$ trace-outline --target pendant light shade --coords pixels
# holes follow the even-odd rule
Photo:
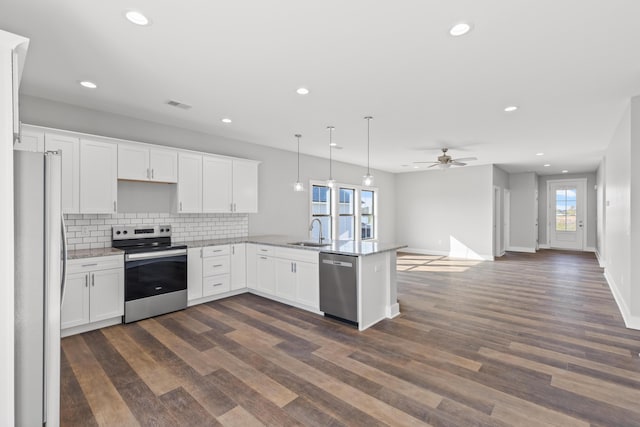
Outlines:
[[[329,131],[329,147],[330,161],[329,165],[330,167],[330,171],[329,178],[326,183],[327,186],[332,189],[335,187],[336,183],[332,175],[332,151],[333,147],[332,134],[333,130],[335,129],[334,126],[328,126],[327,128]]]
[[[367,116],[363,118],[367,120],[367,173],[363,177],[362,182],[363,186],[371,186],[374,182],[374,178],[370,171],[370,121],[374,118],[371,116]]]
[[[297,140],[297,179],[294,185],[294,191],[297,192],[302,192],[304,191],[304,187],[301,181],[300,180],[300,139],[302,135],[301,134],[297,134],[293,136],[295,136]]]

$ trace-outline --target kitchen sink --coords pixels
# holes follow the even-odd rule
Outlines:
[[[290,245],[306,247],[324,247],[332,245],[329,243],[322,243],[307,241],[302,241],[298,242],[288,243]]]

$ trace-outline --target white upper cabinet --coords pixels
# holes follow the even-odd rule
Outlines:
[[[89,139],[81,139],[80,146],[80,213],[117,213],[117,144]]]
[[[211,213],[232,212],[232,160],[225,158],[210,156],[203,156],[203,212]]]
[[[62,168],[61,185],[62,201],[61,199],[63,213],[80,213],[80,142],[78,137],[70,136],[47,132],[44,139],[46,151],[61,151],[61,156]]]
[[[20,134],[20,138],[15,141],[14,146],[14,150],[28,151],[37,152],[44,152],[44,145],[45,136],[44,131],[36,128],[32,128],[27,126],[22,126]]]
[[[148,145],[131,143],[118,143],[118,179],[126,180],[147,181],[173,183],[177,182],[178,176],[178,154],[176,150],[157,148],[152,148]]]
[[[178,156],[178,162],[177,209],[178,213],[198,213],[202,212],[202,185],[203,177],[202,173],[203,155],[186,152],[180,152]]]
[[[246,213],[258,213],[258,163],[253,161],[233,160],[233,175],[232,179],[233,185],[233,212]]]

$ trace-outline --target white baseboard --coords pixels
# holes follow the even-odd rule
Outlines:
[[[540,244],[538,245],[539,249],[551,249],[551,246],[547,244]]]
[[[595,254],[601,268],[606,268],[606,264],[604,258],[602,257],[596,247]]]
[[[407,247],[400,250],[403,252],[414,253],[426,255],[430,255],[450,257],[457,258],[477,260],[490,261],[495,260],[493,255],[480,254],[476,254],[473,256],[461,256],[458,254],[454,254],[448,251],[443,251],[426,249],[422,248]]]
[[[585,247],[583,251],[588,252],[594,252],[594,253],[596,252],[596,248],[594,247]]]
[[[395,302],[397,303],[390,305],[387,309],[386,317],[390,319],[397,317],[400,313],[400,308],[399,303]]]
[[[518,252],[532,253],[536,253],[536,252],[535,248],[521,247],[513,246],[511,246],[507,248],[507,251]]]
[[[618,306],[620,312],[624,320],[626,327],[630,329],[640,330],[640,317],[631,315],[628,307],[622,296],[619,291],[617,286],[615,282],[607,270],[605,269],[604,275],[611,291]]]

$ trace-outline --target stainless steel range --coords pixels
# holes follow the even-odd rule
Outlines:
[[[187,308],[187,245],[171,245],[171,225],[138,225],[136,226],[113,226],[112,231],[112,247],[121,249],[125,251],[125,307],[124,324],[166,313]]]

